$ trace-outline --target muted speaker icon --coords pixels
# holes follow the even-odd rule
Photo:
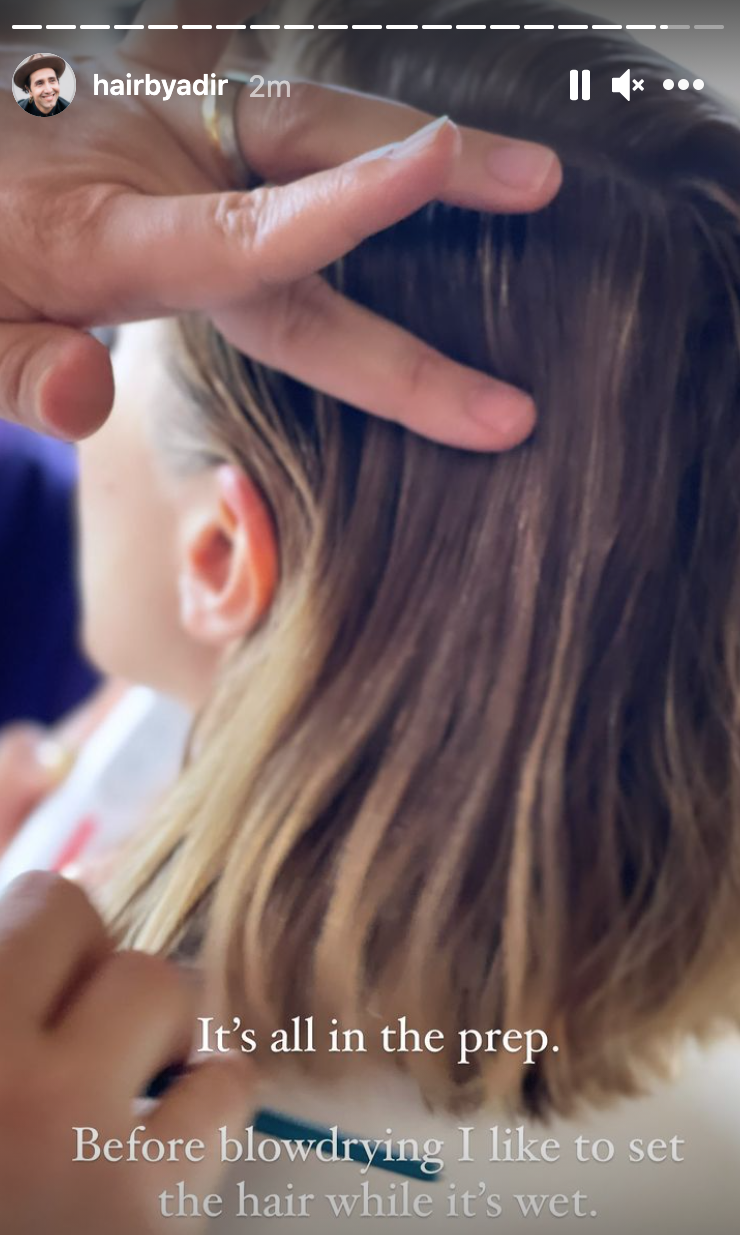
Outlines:
[[[630,101],[633,91],[644,91],[644,79],[638,80],[632,80],[631,72],[628,68],[619,78],[612,78],[612,93],[621,93],[626,100]]]

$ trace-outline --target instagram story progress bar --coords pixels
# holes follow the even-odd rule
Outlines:
[[[591,98],[591,70],[585,70],[579,71],[574,69],[570,71],[570,99],[574,101],[581,99],[588,102]]]

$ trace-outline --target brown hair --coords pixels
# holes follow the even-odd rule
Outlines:
[[[459,1028],[542,1027],[560,1049],[505,1073],[500,1053],[458,1068],[454,1051],[399,1057],[431,1100],[452,1108],[506,1091],[516,1105],[540,1114],[636,1090],[685,1033],[707,1033],[739,1015],[737,958],[740,942],[740,131],[735,117],[710,95],[669,96],[661,88],[669,63],[616,34],[376,34],[281,37],[304,73],[394,96],[465,123],[551,143],[566,161],[564,188],[551,206],[535,215],[492,217],[437,204],[365,244],[329,273],[336,285],[454,356],[531,390],[540,414],[531,442],[499,458],[455,452],[363,415],[243,359],[202,322],[182,325],[192,421],[171,430],[170,452],[199,465],[236,459],[260,486],[275,517],[281,551],[281,582],[272,615],[260,633],[235,652],[200,722],[198,748],[116,895],[119,925],[141,946],[172,949],[200,910],[206,962],[219,974],[231,1004],[260,1034],[308,1014],[369,1031],[404,1014],[417,1029],[443,1029],[450,1044]],[[586,111],[567,102],[567,65],[588,63],[601,80],[629,65],[647,84],[638,108],[600,89]],[[489,5],[408,3],[408,20],[485,20]],[[569,21],[581,13],[522,1],[496,7],[501,19]],[[357,21],[389,16],[387,2],[354,4]],[[321,1056],[303,1056],[300,1066],[327,1067]]]

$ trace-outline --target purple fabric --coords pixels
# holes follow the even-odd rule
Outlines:
[[[51,724],[85,697],[96,683],[98,677],[80,653],[77,640],[78,610],[75,581],[75,553],[74,492],[76,480],[76,456],[73,448],[0,421],[0,725],[22,718]]]

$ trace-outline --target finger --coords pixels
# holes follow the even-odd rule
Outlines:
[[[101,918],[80,888],[57,875],[46,872],[30,872],[13,881],[0,901],[0,1025],[2,1029],[49,1025],[60,1013],[79,986],[110,952],[112,945]]]
[[[407,332],[342,296],[317,275],[276,295],[257,309],[230,309],[213,314],[213,322],[231,344],[261,362],[360,409],[399,423],[435,441],[475,451],[507,450],[528,437],[535,422],[535,408],[529,396],[497,380],[448,359]]]
[[[120,254],[119,235],[127,235],[126,260],[120,257],[105,286],[109,302],[138,307],[140,316],[209,309],[300,278],[334,261],[367,237],[411,213],[436,196],[449,175],[458,142],[457,129],[444,119],[400,147],[391,147],[288,186],[244,192],[174,198],[142,198],[124,194],[110,200],[106,211],[101,249]]]
[[[209,1191],[224,1171],[219,1151],[219,1129],[225,1125],[229,1133],[238,1136],[243,1129],[255,1104],[256,1081],[254,1068],[244,1057],[233,1053],[195,1066],[170,1089],[146,1122],[148,1134],[164,1141],[178,1136],[187,1141],[198,1138],[208,1147],[204,1161],[189,1169],[189,1184],[196,1184],[199,1192]]]
[[[115,1088],[128,1099],[133,1098],[157,1072],[169,1064],[187,1058],[191,1048],[195,1027],[195,989],[182,970],[160,957],[133,951],[123,951],[110,956],[84,988],[57,1027],[56,1040],[61,1049],[76,1054],[84,1044],[86,1068],[92,1078],[108,1078],[111,1071],[111,1059],[116,1061]]]
[[[181,78],[188,78],[211,71],[217,64],[233,36],[233,31],[215,29],[219,25],[243,25],[249,16],[264,6],[264,0],[220,0],[210,4],[205,13],[202,0],[150,0],[139,9],[134,24],[145,26],[143,30],[130,32],[120,46],[119,53],[143,67]],[[151,30],[150,25],[177,26],[175,30]],[[191,28],[205,25],[211,26],[211,30]]]
[[[348,161],[382,144],[403,141],[433,118],[412,107],[336,87],[292,81],[290,96],[253,97],[248,86],[239,93],[236,114],[238,140],[248,165],[264,179],[276,183],[284,183]],[[550,202],[562,183],[562,167],[554,152],[536,143],[510,139],[461,126],[462,149],[441,199],[449,203],[480,210],[524,211],[536,209]]]
[[[107,417],[113,403],[113,376],[107,349],[90,335],[68,327],[44,324],[0,324],[0,416],[39,431],[70,440],[78,440],[95,431]]]

